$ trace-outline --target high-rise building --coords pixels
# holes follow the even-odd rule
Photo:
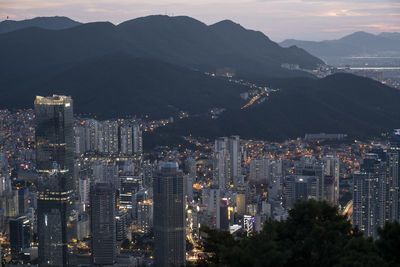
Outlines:
[[[143,145],[142,136],[142,132],[139,126],[140,125],[134,125],[133,128],[133,153],[134,153],[140,157],[143,153]]]
[[[316,199],[320,201],[324,200],[325,199],[324,190],[325,186],[324,175],[324,166],[323,164],[312,157],[308,158],[306,158],[302,160],[295,163],[295,173],[296,175],[305,176],[311,176],[315,177],[317,181],[316,182],[318,187],[317,190],[317,194]]]
[[[329,155],[323,158],[324,170],[324,186],[323,190],[324,190],[323,196],[324,194],[324,199],[333,205],[338,205],[339,201],[339,185],[340,165],[340,161],[337,157]]]
[[[218,217],[219,219],[219,211],[220,213],[219,205],[221,197],[219,188],[215,186],[211,186],[208,190],[209,195],[208,198],[207,212],[209,216],[211,216],[214,220],[215,218],[215,226],[218,230],[220,226],[218,225],[219,223],[217,219]]]
[[[318,199],[318,185],[319,179],[315,176],[306,176],[294,175],[290,175],[286,178],[285,191],[285,203],[287,208],[292,208],[294,204],[298,201],[310,199]]]
[[[92,264],[95,266],[110,265],[114,264],[116,257],[116,191],[111,183],[98,183],[91,185],[90,194],[91,216],[92,249]]]
[[[87,177],[80,177],[79,180],[79,188],[80,200],[82,205],[87,206],[91,203],[89,202],[90,184],[90,179]]]
[[[217,229],[219,229],[223,231],[229,231],[229,224],[228,205],[228,201],[225,197],[225,199],[221,199],[219,205],[219,209],[220,209],[219,213],[217,217]]]
[[[153,177],[153,165],[149,160],[145,160],[141,166],[142,171],[143,175],[143,182],[144,186],[149,187],[153,186],[152,185]]]
[[[154,205],[154,217],[155,251],[155,266],[164,267],[185,265],[185,221],[183,179],[183,173],[179,170],[177,162],[162,162],[158,167],[158,171],[154,177],[153,183]]]
[[[115,216],[116,222],[116,240],[118,241],[122,241],[126,238],[127,234],[127,227],[128,213],[124,211],[120,210],[116,212],[116,218]]]
[[[134,196],[139,190],[142,184],[142,180],[141,177],[132,175],[130,174],[123,174],[125,175],[120,175],[120,185],[121,183],[119,198],[120,196],[120,207],[134,212],[136,211],[131,209],[133,209],[133,204]]]
[[[151,200],[144,200],[137,203],[137,220],[138,230],[142,232],[147,233],[153,225],[153,204]]]
[[[31,229],[31,224],[29,220],[26,216],[20,216],[22,217],[11,218],[9,221],[9,240],[10,242],[11,252],[13,256],[19,256],[19,254],[23,252],[23,249],[30,247],[31,235],[32,234]]]
[[[18,213],[19,215],[23,215],[27,213],[28,212],[29,204],[29,192],[28,188],[20,188],[18,191]]]
[[[99,137],[102,137],[102,134],[100,133],[102,129],[100,124],[97,120],[93,119],[90,119],[86,120],[84,125],[85,129],[85,151],[89,151],[92,152],[97,151],[103,146],[102,139]]]
[[[49,97],[37,96],[35,100],[36,129],[35,133],[36,143],[36,168],[39,176],[38,181],[37,217],[39,249],[39,260],[40,266],[68,266],[67,235],[67,219],[73,197],[75,183],[73,179],[73,173],[74,163],[73,158],[74,154],[73,133],[73,103],[71,98],[67,96],[54,95]]]
[[[119,149],[119,145],[118,140],[119,140],[118,135],[118,122],[116,121],[104,121],[102,125],[103,126],[102,130],[103,134],[103,150],[102,152],[110,154],[113,154],[118,153]]]
[[[360,230],[364,232],[365,236],[377,237],[377,228],[384,225],[385,221],[385,208],[386,192],[385,188],[386,176],[386,163],[379,158],[378,154],[372,153],[368,153],[362,162],[360,172],[355,172],[353,175],[353,224],[358,226]]]
[[[399,200],[399,185],[400,187],[399,178],[399,155],[398,151],[391,150],[386,152],[386,168],[387,166],[386,172],[385,195],[386,196],[385,203],[385,221],[389,221],[392,222],[399,219],[399,207],[400,209]]]
[[[222,137],[215,140],[214,153],[213,170],[213,174],[214,184],[218,184],[221,189],[228,188],[232,185],[237,186],[243,183],[242,171],[241,162],[242,159],[241,154],[241,149],[239,136],[233,136],[228,138],[226,137]]]
[[[75,153],[79,155],[84,154],[86,151],[86,137],[85,128],[82,126],[76,126],[74,130],[75,144]]]
[[[242,176],[241,171],[242,173],[241,162],[242,158],[241,155],[241,151],[240,140],[239,136],[230,136],[228,140],[229,162],[229,172],[228,177],[230,181],[233,185],[237,186],[243,182],[242,180]]]
[[[242,186],[237,188],[236,197],[236,213],[241,216],[243,216],[246,212],[246,187]]]
[[[268,181],[269,167],[269,160],[267,159],[253,159],[250,161],[249,176],[249,180],[261,183],[265,183]]]
[[[226,174],[227,176],[226,169],[226,157],[227,151],[224,149],[217,150],[217,147],[214,152],[213,167],[213,178],[214,182],[212,182],[220,188],[220,189],[224,189],[229,187],[229,181],[226,180]]]
[[[123,154],[128,155],[132,155],[133,153],[133,128],[130,126],[121,126],[120,129],[120,152]]]
[[[390,222],[398,220],[399,203],[398,194],[398,168],[398,152],[393,150],[385,151],[381,149],[371,151],[375,153],[367,153],[361,164],[360,172],[353,173],[353,224],[358,226],[364,233],[367,236],[377,237],[377,227],[383,227],[386,222]]]

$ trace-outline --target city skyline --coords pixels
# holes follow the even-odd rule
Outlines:
[[[247,28],[261,31],[275,41],[280,41],[291,38],[307,40],[322,40],[339,38],[356,31],[365,31],[373,33],[400,31],[400,4],[394,0],[379,1],[375,0],[364,1],[354,0],[349,1],[337,0],[326,1],[314,0],[261,1],[255,0],[237,1],[214,1],[210,0],[193,2],[185,1],[154,1],[150,3],[145,1],[120,1],[116,2],[108,1],[67,1],[69,2],[42,0],[38,1],[22,0],[14,1],[0,0],[0,20],[10,19],[15,20],[28,19],[39,16],[66,16],[81,22],[108,21],[117,24],[127,20],[150,15],[161,14],[175,16],[191,16],[209,25],[225,19],[232,20]]]
[[[174,266],[400,266],[400,258],[397,251],[400,244],[400,16],[400,0],[156,0],[152,1],[136,0],[69,0],[0,0],[0,88],[4,89],[0,102],[0,259],[3,266],[81,266],[169,267]]]

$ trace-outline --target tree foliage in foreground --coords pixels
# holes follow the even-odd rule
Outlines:
[[[244,235],[235,237],[228,233],[206,228],[202,229],[205,236],[201,245],[203,250],[207,255],[206,259],[197,263],[198,266],[271,266],[275,267],[310,266],[390,266],[400,266],[400,223],[387,223],[384,228],[379,230],[380,237],[375,241],[370,238],[365,238],[357,228],[354,229],[345,216],[339,215],[337,208],[331,206],[325,202],[319,202],[312,200],[307,200],[296,204],[290,212],[287,220],[281,222],[268,220],[261,231],[249,237]]]

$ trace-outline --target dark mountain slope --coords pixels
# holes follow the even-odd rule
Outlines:
[[[213,79],[201,73],[158,61],[133,57],[123,53],[116,53],[92,59],[86,60],[76,65],[55,69],[47,69],[46,79],[39,79],[35,76],[23,77],[17,77],[6,84],[0,84],[0,88],[7,88],[7,93],[0,98],[0,107],[5,108],[27,107],[32,106],[34,95],[49,95],[54,93],[70,95],[74,98],[76,112],[93,113],[104,118],[112,118],[119,115],[133,114],[140,115],[149,114],[158,118],[163,118],[176,114],[180,109],[192,113],[207,113],[210,107],[221,107],[232,109],[241,106],[244,101],[238,96],[244,89],[220,79]]]
[[[70,19],[66,17],[61,17],[58,16],[54,17],[38,17],[31,19],[23,20],[21,21],[7,20],[0,22],[0,33],[13,32],[11,31],[19,30],[24,28],[33,27],[37,27],[45,29],[53,30],[57,30],[69,28],[77,26],[81,24],[81,23]]]
[[[400,40],[400,33],[398,32],[383,32],[379,34],[379,36],[384,37],[390,39],[396,40]]]
[[[275,85],[281,84],[281,91],[273,95],[265,102],[245,110],[231,110],[225,113],[217,120],[213,120],[206,118],[196,118],[192,120],[187,120],[171,126],[165,132],[184,135],[189,133],[212,137],[233,134],[239,134],[246,138],[283,140],[289,137],[304,136],[305,133],[317,133],[321,132],[334,133],[346,133],[352,136],[370,137],[400,126],[400,107],[397,103],[400,98],[400,91],[368,79],[346,74],[336,74],[320,80],[302,79],[291,79],[280,82],[275,80]]]
[[[315,67],[321,61],[300,49],[294,48],[286,49],[269,40],[266,36],[261,33],[247,30],[235,24],[225,26],[221,29],[215,25],[208,26],[198,21],[187,17],[150,16],[125,22],[117,26],[103,22],[85,24],[64,30],[54,31],[35,28],[29,28],[9,33],[0,34],[0,71],[11,73],[23,70],[30,71],[38,68],[74,62],[115,52],[122,51],[137,57],[147,57],[190,68],[213,72],[220,68],[229,67],[235,69],[239,74],[251,73],[262,77],[308,75],[300,72],[294,72],[281,68],[281,63],[295,63],[307,68]],[[238,42],[245,39],[249,42]]]
[[[54,31],[37,28],[29,28],[18,31],[5,34],[0,34],[0,56],[2,59],[0,62],[0,70],[8,72],[34,71],[39,68],[73,62],[78,62],[84,59],[103,55],[121,50],[128,45],[121,39],[113,24],[106,22],[98,22],[85,24],[67,30]]]
[[[259,53],[258,59],[261,63],[270,60],[276,60],[275,64],[279,64],[283,62],[288,63],[297,63],[292,60],[296,58],[301,58],[302,66],[304,68],[313,68],[317,59],[313,57],[309,57],[309,55],[305,50],[293,47],[283,49],[276,43],[272,41],[262,33],[258,31],[248,30],[244,28],[240,25],[229,20],[225,20],[210,26],[210,28],[222,38],[225,42],[234,44],[231,53],[242,53],[247,57],[254,57],[254,52]]]

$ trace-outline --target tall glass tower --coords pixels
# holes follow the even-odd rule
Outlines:
[[[97,183],[92,185],[90,190],[91,220],[92,248],[92,265],[94,266],[113,265],[116,259],[117,250],[116,231],[116,191],[111,183]]]
[[[183,172],[179,170],[177,162],[163,162],[158,166],[158,171],[153,180],[154,208],[154,214],[153,219],[154,223],[155,245],[155,266],[161,267],[178,266],[185,266],[185,223],[183,181]]]
[[[36,167],[38,175],[38,204],[37,216],[39,251],[39,262],[40,266],[68,266],[67,231],[69,212],[71,210],[74,190],[73,171],[73,157],[74,153],[73,138],[73,103],[71,98],[67,96],[54,95],[49,97],[37,96],[34,103],[35,108],[36,122],[35,136],[36,142]]]

